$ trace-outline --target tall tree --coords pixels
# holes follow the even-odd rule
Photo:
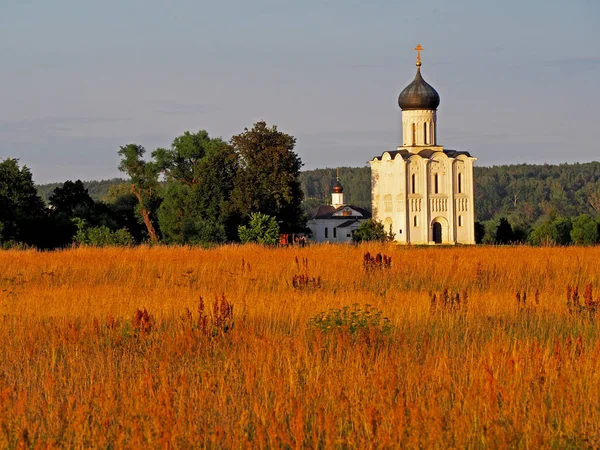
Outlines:
[[[597,245],[600,241],[600,222],[587,214],[582,214],[573,221],[573,228],[571,231],[571,238],[574,243],[580,245]]]
[[[47,213],[43,201],[38,195],[32,179],[31,172],[27,166],[19,167],[18,159],[8,158],[0,162],[0,241],[12,241],[21,242],[32,245],[46,246],[40,231],[47,217]]]
[[[299,174],[302,164],[301,160],[294,151],[296,140],[293,136],[279,131],[276,126],[268,127],[265,122],[257,122],[251,130],[246,129],[243,133],[232,137],[231,142],[240,159],[240,166],[236,176],[234,189],[232,195],[232,207],[246,223],[251,212],[258,212],[276,217],[281,226],[282,231],[294,229],[304,226],[305,222],[305,216],[301,207],[303,196],[299,179]]]
[[[119,170],[128,174],[131,181],[131,193],[138,199],[138,211],[147,229],[150,240],[154,243],[158,241],[158,234],[155,227],[153,215],[160,201],[158,194],[158,182],[159,168],[157,164],[145,161],[143,157],[145,150],[143,146],[135,144],[130,144],[121,147],[118,153],[121,157],[121,161],[119,166]]]
[[[159,214],[161,229],[168,241],[178,243],[194,243],[221,242],[235,237],[236,229],[231,226],[227,205],[232,189],[237,166],[237,156],[232,147],[220,138],[211,138],[206,130],[201,130],[196,133],[186,132],[174,140],[170,149],[159,148],[152,153],[157,165],[167,180],[167,186]]]
[[[50,195],[49,200],[50,204],[56,212],[71,214],[78,209],[92,209],[96,204],[89,194],[82,181],[78,180],[74,182],[69,180],[64,183],[62,187],[56,187]]]

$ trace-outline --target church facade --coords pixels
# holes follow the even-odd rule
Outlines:
[[[308,220],[307,226],[311,231],[312,236],[311,240],[315,242],[326,243],[347,243],[352,241],[354,232],[364,220],[371,218],[371,214],[367,211],[357,206],[346,204],[344,200],[343,188],[338,177],[336,183],[333,187],[331,197],[331,205],[321,205],[314,216]]]
[[[437,111],[440,101],[439,93],[421,77],[420,45],[414,49],[418,51],[416,77],[399,95],[398,103],[402,111],[402,124],[403,144],[395,150],[387,151],[370,161],[372,184],[372,214],[374,219],[384,224],[385,230],[394,232],[396,242],[408,244],[475,244],[474,222],[473,164],[476,159],[469,152],[446,149],[437,143]]]

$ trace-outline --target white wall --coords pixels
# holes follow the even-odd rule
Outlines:
[[[337,227],[347,220],[337,219],[313,219],[308,221],[307,226],[312,232],[312,236],[311,240],[317,242],[326,242],[337,243],[352,242],[352,231],[359,227],[359,222],[355,223],[348,227],[340,228]],[[325,227],[328,231],[328,237],[325,237]],[[334,237],[334,229],[335,233],[336,237]]]
[[[388,224],[392,223],[392,231],[396,233],[395,240],[401,243],[422,244],[433,244],[433,221],[441,222],[443,243],[452,243],[475,244],[474,231],[473,166],[474,159],[463,155],[451,159],[442,151],[435,151],[428,159],[415,154],[405,161],[400,155],[392,160],[390,154],[385,152],[380,160],[371,160],[372,180],[372,198],[373,218],[383,223],[388,231]],[[461,174],[461,192],[458,192],[458,173]],[[435,178],[437,173],[437,193]],[[413,174],[415,183],[413,193]],[[460,226],[458,216],[462,217]]]

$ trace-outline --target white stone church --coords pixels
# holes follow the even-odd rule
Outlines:
[[[447,149],[437,143],[437,109],[440,103],[439,93],[421,77],[420,45],[414,49],[418,51],[416,78],[399,94],[398,103],[402,111],[403,144],[392,151],[387,151],[370,161],[372,180],[372,214],[374,219],[383,223],[386,231],[391,229],[399,243],[410,244],[475,244],[474,225],[473,165],[476,159],[467,152]]]

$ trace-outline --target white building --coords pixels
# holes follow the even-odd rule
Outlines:
[[[332,190],[332,201],[331,205],[321,205],[312,219],[308,220],[307,227],[312,231],[312,241],[319,242],[343,243],[352,241],[353,232],[356,230],[362,221],[371,217],[369,212],[361,208],[351,205],[345,205],[344,200],[343,188],[338,179]]]
[[[399,95],[398,102],[402,112],[403,145],[392,151],[387,151],[370,161],[372,177],[372,204],[373,218],[383,223],[386,232],[391,225],[396,241],[407,244],[475,244],[474,225],[473,163],[476,159],[467,152],[445,149],[437,143],[437,109],[441,99],[434,88],[424,81],[420,72],[421,62],[420,57],[421,45],[414,48],[418,51],[416,77]]]

